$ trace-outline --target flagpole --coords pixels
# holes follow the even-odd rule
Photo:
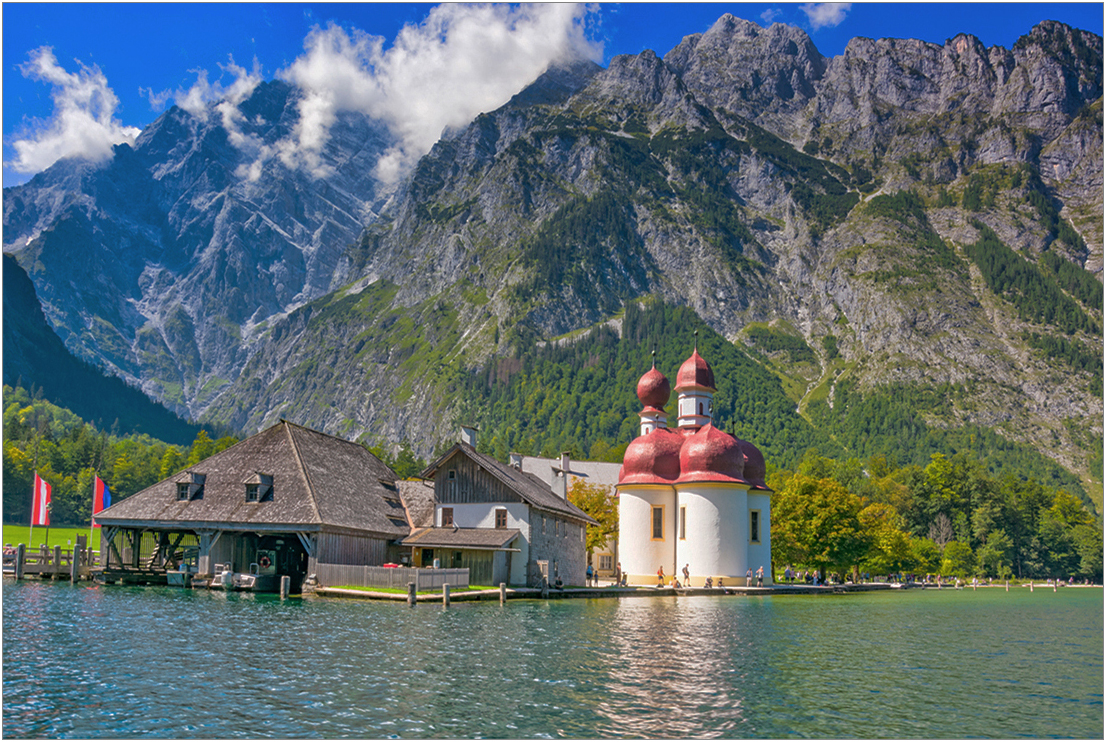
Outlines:
[[[94,533],[95,497],[96,489],[96,483],[98,476],[98,472],[94,470],[94,476],[92,484],[93,488],[93,494],[90,521],[90,531],[88,545],[89,550],[91,550]]]
[[[33,548],[33,532],[36,500],[37,496],[37,488],[38,478],[37,469],[35,469],[32,484],[32,499],[29,522],[30,529],[28,539],[28,548]],[[36,451],[36,464],[37,462],[37,449]]]

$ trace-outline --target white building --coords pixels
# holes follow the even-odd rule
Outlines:
[[[765,586],[771,584],[770,491],[764,482],[764,458],[756,447],[712,425],[712,401],[716,388],[712,369],[696,350],[679,370],[676,381],[678,428],[669,430],[665,410],[671,391],[668,379],[654,367],[640,379],[636,392],[642,403],[640,435],[627,447],[617,485],[620,517],[618,555],[629,584],[657,585],[659,569],[663,569],[666,584],[675,576],[684,581],[682,571],[687,565],[691,586],[702,586],[707,577],[733,585],[746,584],[747,572],[763,569]]]

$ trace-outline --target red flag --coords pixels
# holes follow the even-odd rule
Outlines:
[[[49,512],[52,487],[45,480],[41,479],[36,471],[34,481],[34,492],[33,507],[31,525],[49,526]]]
[[[111,495],[110,490],[106,484],[97,476],[95,476],[94,487],[94,495],[92,513],[94,515],[100,512],[111,504]],[[97,529],[101,525],[93,521],[93,527]]]

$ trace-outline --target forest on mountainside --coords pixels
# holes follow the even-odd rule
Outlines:
[[[1011,475],[1066,489],[1082,501],[1090,502],[1081,483],[1061,466],[1030,447],[1008,439],[981,425],[940,428],[925,424],[925,412],[949,407],[948,401],[971,392],[965,384],[919,385],[896,384],[864,390],[845,374],[836,381],[833,404],[822,398],[808,405],[805,419],[785,392],[780,380],[757,359],[758,350],[730,342],[713,331],[692,310],[652,301],[627,303],[619,331],[605,325],[585,333],[530,347],[509,358],[492,359],[479,373],[470,376],[457,415],[459,421],[480,424],[479,449],[505,461],[508,451],[553,457],[566,450],[576,459],[619,461],[626,446],[637,434],[640,406],[635,392],[638,379],[650,368],[654,346],[657,367],[674,383],[677,370],[695,346],[712,367],[718,389],[714,399],[715,424],[758,446],[770,467],[786,469],[796,466],[809,450],[830,458],[883,456],[896,467],[928,465],[932,454],[970,454],[991,476]],[[753,341],[770,336],[753,332]],[[824,342],[827,354],[835,346]],[[785,341],[773,340],[772,349]]]

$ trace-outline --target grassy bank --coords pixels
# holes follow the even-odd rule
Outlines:
[[[31,534],[30,526],[3,525],[3,543],[12,545],[25,544],[30,548],[45,544],[49,547],[60,546],[64,549],[72,549],[79,535],[84,535],[93,549],[98,550],[100,541],[100,529],[95,529],[72,527],[54,527],[36,526]],[[31,539],[32,535],[34,540],[32,545]]]

